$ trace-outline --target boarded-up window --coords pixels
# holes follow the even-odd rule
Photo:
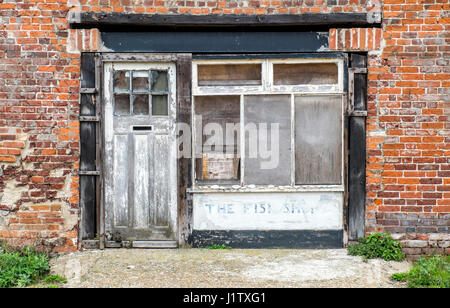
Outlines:
[[[224,65],[198,65],[198,86],[219,86],[242,85],[261,85],[262,81],[261,76],[261,64],[228,64]]]
[[[195,110],[194,121],[196,136],[195,152],[196,162],[196,179],[208,181],[235,181],[239,180],[239,166],[240,162],[239,153],[239,148],[240,140],[239,136],[240,114],[240,96],[202,96],[200,97],[195,97]]]
[[[291,181],[291,95],[256,95],[254,96],[245,96],[244,102],[245,140],[246,147],[245,152],[245,159],[244,184],[264,185],[268,184],[281,185],[290,185]]]
[[[342,96],[338,95],[334,96],[318,96],[299,96],[295,97],[295,179],[296,184],[341,184],[342,154]]]
[[[343,98],[344,80],[343,75],[344,59],[274,59],[270,57],[266,59],[242,60],[207,60],[194,63],[192,88],[194,100],[195,142],[194,148],[196,180],[205,185],[208,180],[219,184],[264,185],[284,186],[307,185],[342,185],[343,169]],[[235,132],[239,131],[243,148],[239,151],[239,134],[232,136],[233,146],[227,138],[226,122],[235,124]],[[220,137],[211,139],[209,133],[218,132]]]
[[[277,85],[305,85],[338,84],[338,66],[334,63],[300,63],[295,64],[273,64],[274,84]]]

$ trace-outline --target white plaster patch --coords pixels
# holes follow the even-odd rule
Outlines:
[[[14,206],[16,203],[21,197],[23,192],[29,191],[27,186],[17,186],[17,182],[15,180],[11,180],[6,182],[6,186],[2,195],[0,195],[0,204],[3,204],[9,206]]]

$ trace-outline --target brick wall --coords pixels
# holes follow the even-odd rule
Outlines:
[[[369,51],[368,76],[367,160],[367,215],[366,220],[367,232],[381,231],[393,233],[395,238],[401,240],[408,254],[415,256],[425,253],[450,251],[450,238],[449,234],[450,220],[450,147],[450,3],[446,0],[383,0],[383,29],[330,29],[330,48],[338,50],[354,50]]]
[[[86,0],[0,0],[0,154],[0,238],[7,238],[18,243],[35,242],[54,245],[57,251],[75,250],[77,243],[78,191],[77,165],[79,152],[78,121],[77,123],[80,52],[96,50],[99,42],[97,30],[69,30],[66,19],[67,11],[124,12],[171,14],[286,14],[341,12],[376,12],[381,9],[383,16],[382,28],[330,29],[330,49],[335,50],[368,52],[367,185],[367,232],[381,231],[390,232],[404,244],[409,255],[428,253],[433,249],[449,252],[450,198],[450,135],[449,107],[450,65],[449,49],[450,7],[448,0],[384,0],[382,6],[378,0],[218,1]]]
[[[78,54],[67,53],[68,26],[66,22],[66,15],[69,9],[65,1],[0,0],[0,239],[6,239],[15,245],[21,246],[29,244],[56,251],[69,251],[77,249],[78,193],[77,167],[79,153],[78,110],[78,95],[80,62]]]

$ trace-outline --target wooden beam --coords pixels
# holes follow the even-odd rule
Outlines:
[[[178,204],[178,226],[179,230],[178,241],[180,247],[185,247],[189,245],[189,237],[192,232],[192,208],[189,195],[188,190],[192,188],[192,180],[191,176],[192,166],[192,160],[188,157],[181,157],[179,156],[177,160],[177,174],[178,196],[177,200]],[[178,54],[178,58],[176,63],[177,67],[177,123],[184,123],[191,127],[192,107],[191,79],[192,71],[192,54]],[[189,150],[192,146],[191,144],[182,144],[184,151],[186,146]],[[186,140],[190,140],[190,138],[183,138]]]
[[[200,15],[174,15],[111,13],[77,12],[69,12],[68,19],[70,25],[74,28],[90,28],[94,27],[98,28],[114,26],[127,27],[170,26],[181,26],[185,27],[206,26],[230,27],[243,26],[334,26],[373,26],[381,23],[381,17],[370,13],[316,13],[294,14],[264,15]]]
[[[349,240],[353,241],[365,236],[366,202],[366,123],[365,117],[367,114],[366,108],[367,90],[367,57],[363,55],[351,54],[351,69],[354,73],[353,83],[354,109],[349,120],[349,141],[348,186],[349,198],[348,202]]]

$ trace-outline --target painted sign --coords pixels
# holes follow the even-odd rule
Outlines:
[[[208,193],[194,194],[193,201],[193,221],[195,230],[339,230],[343,228],[343,194],[339,192],[292,192],[288,193]]]

